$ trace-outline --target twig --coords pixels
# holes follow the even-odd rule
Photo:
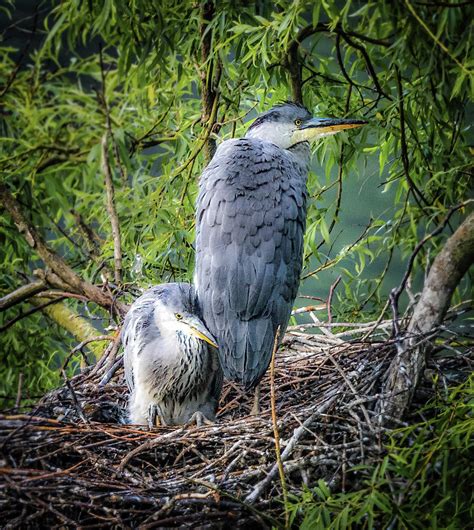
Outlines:
[[[306,433],[307,429],[315,419],[327,410],[335,401],[338,394],[338,390],[332,392],[328,397],[328,399],[313,412],[305,421],[302,425],[295,430],[285,449],[281,455],[281,464],[288,460],[301,437]],[[245,503],[254,504],[261,495],[271,483],[278,472],[278,466],[276,463],[270,470],[264,479],[255,486],[251,493],[246,496]]]
[[[22,395],[23,374],[23,373],[24,372],[20,372],[19,375],[18,380],[17,393],[15,403],[15,407],[17,410],[20,406]]]
[[[11,216],[19,232],[44,262],[60,279],[71,287],[71,289],[79,294],[84,294],[90,300],[108,309],[112,306],[112,300],[109,295],[103,292],[97,287],[79,277],[73,269],[59,255],[52,251],[40,235],[32,223],[28,222],[18,202],[3,183],[0,183],[0,199],[3,205]],[[121,313],[125,313],[121,305],[117,303],[117,308]]]
[[[72,386],[64,370],[65,369],[61,369],[61,372],[66,385],[69,391],[77,413],[80,418],[84,423],[88,424],[90,423],[86,416],[85,417],[84,412],[79,402]]]
[[[101,341],[106,341],[104,340],[112,341],[116,338],[106,335],[100,335],[82,341],[78,345],[74,347],[68,355],[63,363],[62,369],[65,370],[67,367],[69,362],[73,355],[79,351],[84,358],[87,364],[87,358],[82,349],[83,347],[92,342]]]
[[[285,528],[289,528],[288,496],[288,494],[283,464],[281,459],[280,438],[278,427],[276,405],[275,376],[275,357],[278,346],[280,333],[280,326],[278,326],[275,336],[270,367],[270,386],[271,410],[274,438],[276,458],[280,480],[282,486],[284,507],[285,511]]]
[[[474,202],[474,199],[470,199],[462,203],[451,208],[442,223],[432,232],[423,238],[423,240],[418,243],[411,255],[409,259],[408,264],[401,282],[397,288],[392,289],[390,296],[390,301],[392,308],[394,332],[394,336],[397,337],[400,331],[398,321],[398,304],[399,298],[405,287],[412,269],[415,259],[419,252],[428,241],[443,231],[443,230],[448,223],[452,215],[458,210],[473,202]]]
[[[360,44],[355,42],[351,39],[347,33],[341,32],[341,34],[345,41],[352,47],[360,51],[365,61],[368,70],[371,76],[375,86],[379,94],[392,101],[392,97],[384,91],[380,84],[379,80],[374,67],[366,50],[364,46]]]
[[[420,17],[412,5],[409,0],[405,0],[405,4],[406,4],[410,12],[417,21],[439,47],[462,69],[468,76],[472,76],[472,71],[465,67],[450,51],[439,39],[431,30],[427,25]],[[454,5],[450,5],[449,7],[454,7]],[[463,4],[461,2],[458,6]],[[471,3],[470,1],[466,3]]]
[[[215,12],[215,6],[213,1],[208,0],[201,3],[200,16],[201,56],[201,63],[203,66],[200,73],[201,79],[201,106],[202,110],[201,123],[206,127],[209,132],[204,142],[204,150],[206,163],[210,161],[214,154],[216,149],[216,141],[210,135],[216,122],[218,101],[219,97],[218,87],[222,72],[222,69],[218,55],[213,54],[212,45],[212,28],[211,26]],[[217,110],[213,110],[215,106]]]
[[[332,316],[331,307],[333,295],[335,290],[337,286],[341,280],[342,276],[339,275],[335,282],[331,285],[327,302],[328,323],[331,324],[332,322]]]
[[[397,86],[399,107],[400,127],[400,134],[401,148],[402,162],[406,179],[416,201],[422,210],[424,211],[423,207],[420,202],[420,198],[425,205],[429,205],[429,203],[423,195],[412,179],[410,174],[409,165],[408,150],[406,141],[405,128],[404,98],[401,80],[401,75],[398,67],[395,67]]]

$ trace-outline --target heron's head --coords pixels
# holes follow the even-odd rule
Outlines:
[[[180,330],[189,335],[192,335],[216,348],[218,347],[215,339],[196,315],[192,313],[182,312],[175,312],[174,317],[176,321],[176,326],[177,330]]]
[[[270,142],[283,149],[288,149],[302,142],[310,142],[325,136],[336,134],[343,130],[359,127],[367,123],[366,121],[353,119],[319,118],[314,118],[305,107],[294,103],[285,103],[276,106],[258,116],[249,128],[246,134],[247,138],[256,138]]]
[[[184,292],[180,287],[181,284],[166,284],[167,289],[160,292],[160,296],[154,301],[153,316],[156,325],[162,334],[166,335],[170,333],[180,333],[187,336],[192,336],[207,343],[216,348],[217,346],[215,339],[194,311],[192,297],[192,293]]]

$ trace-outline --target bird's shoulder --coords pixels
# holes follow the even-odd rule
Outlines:
[[[283,163],[293,163],[293,157],[291,152],[281,148],[270,142],[255,138],[245,138],[231,139],[224,141],[218,146],[215,154],[209,166],[217,164],[240,164],[260,162],[261,161],[272,162],[276,165]]]

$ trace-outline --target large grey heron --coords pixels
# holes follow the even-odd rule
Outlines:
[[[257,117],[248,130],[244,138],[227,140],[220,144],[213,158],[201,176],[196,215],[196,258],[194,282],[206,325],[217,340],[220,361],[226,377],[244,385],[247,389],[256,387],[269,365],[276,333],[279,327],[281,338],[286,328],[297,292],[302,265],[306,210],[306,185],[310,155],[310,141],[363,125],[365,121],[348,119],[313,118],[305,107],[290,102],[273,107]]]
[[[126,380],[130,391],[129,416],[131,423],[155,425],[157,418],[164,426],[195,422],[198,426],[214,420],[222,384],[222,374],[217,356],[215,340],[198,316],[195,292],[191,285],[184,283],[170,283],[156,286],[149,289],[133,303],[125,319],[121,335],[124,348],[124,366]]]

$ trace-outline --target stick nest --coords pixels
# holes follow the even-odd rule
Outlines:
[[[282,486],[276,462],[274,424],[272,420],[269,374],[262,381],[261,416],[249,416],[253,398],[230,382],[224,386],[216,424],[200,428],[164,427],[152,429],[120,424],[127,400],[118,342],[112,342],[99,362],[44,397],[29,413],[0,416],[0,509],[7,528],[80,526],[84,528],[107,527],[214,527],[263,528],[280,525]],[[334,488],[348,488],[355,476],[347,471],[355,465],[381,458],[385,430],[378,424],[375,407],[387,367],[395,352],[394,344],[386,338],[345,342],[328,332],[322,335],[293,332],[286,336],[275,363],[276,413],[286,487],[289,494],[299,492],[304,485],[313,486],[321,478]]]

